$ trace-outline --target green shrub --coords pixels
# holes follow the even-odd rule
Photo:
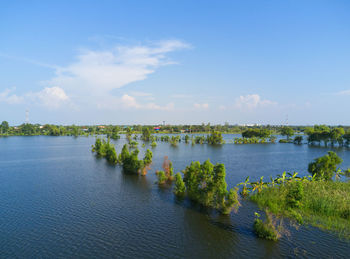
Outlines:
[[[254,223],[254,227],[253,225],[254,231],[259,238],[261,238],[269,240],[277,241],[279,237],[278,231],[277,231],[275,226],[272,223],[271,216],[268,212],[266,215],[267,217],[265,222],[264,222],[260,219],[260,215],[257,213],[255,213],[256,219],[255,217]]]
[[[164,171],[158,171],[157,175],[158,177],[158,182],[157,182],[159,185],[164,184],[167,180],[167,178]]]
[[[174,191],[175,195],[180,196],[184,196],[185,194],[186,188],[181,175],[182,174],[178,173],[175,176],[175,186]]]
[[[291,182],[289,185],[288,191],[286,197],[286,205],[292,208],[299,208],[300,206],[301,201],[303,198],[304,194],[304,190],[303,186],[301,182]]]

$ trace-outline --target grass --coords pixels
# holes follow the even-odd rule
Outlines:
[[[259,192],[253,193],[250,197],[251,200],[257,203],[259,207],[266,208],[276,215],[285,216],[302,223],[310,224],[319,228],[339,233],[343,237],[350,239],[350,182],[330,181],[300,181],[298,189],[295,182],[287,183],[283,185],[273,186],[269,186]],[[295,195],[296,199],[292,199]]]

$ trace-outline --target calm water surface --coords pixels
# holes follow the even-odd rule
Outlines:
[[[297,257],[338,258],[347,257],[350,252],[350,243],[339,239],[336,235],[324,232],[312,227],[288,228],[291,235],[275,242],[257,239],[253,233],[252,227],[255,211],[259,211],[255,205],[245,201],[237,214],[223,216],[211,210],[204,209],[188,201],[177,201],[169,187],[159,188],[155,183],[156,179],[154,171],[161,168],[164,156],[168,155],[173,162],[175,171],[183,170],[191,161],[198,160],[202,162],[208,158],[213,162],[225,163],[227,173],[226,177],[228,185],[232,187],[249,175],[253,180],[263,176],[275,176],[285,171],[297,171],[305,176],[308,163],[315,158],[323,155],[330,149],[305,145],[279,144],[237,145],[229,144],[218,147],[203,145],[194,146],[182,144],[174,148],[168,143],[161,143],[153,150],[154,158],[152,169],[146,177],[123,174],[119,166],[114,167],[107,164],[105,160],[96,158],[91,152],[91,146],[96,138],[90,137],[38,137],[16,137],[0,138],[0,258],[74,258],[78,257],[119,258],[244,258]],[[334,149],[344,159],[343,168],[350,167],[350,149]],[[126,140],[122,139],[115,142],[119,153]],[[232,139],[232,135],[226,135],[225,139]],[[140,147],[142,157],[145,149]]]

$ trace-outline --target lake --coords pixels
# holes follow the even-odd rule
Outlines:
[[[236,258],[247,257],[251,258],[306,257],[347,257],[350,252],[350,242],[342,240],[335,234],[325,232],[309,226],[302,226],[297,230],[293,227],[288,227],[290,234],[275,242],[258,239],[253,232],[254,212],[259,210],[255,204],[244,200],[239,211],[228,216],[221,215],[214,210],[205,209],[186,200],[181,202],[175,198],[170,187],[157,187],[155,170],[160,170],[166,154],[173,163],[175,172],[182,170],[193,161],[198,160],[202,162],[209,158],[214,163],[224,163],[226,167],[226,179],[229,187],[233,187],[248,176],[253,180],[263,176],[267,179],[285,171],[291,172],[296,171],[303,175],[307,175],[307,166],[314,158],[324,155],[330,148],[288,144],[250,144],[244,145],[226,144],[222,146],[197,145],[193,146],[180,143],[178,147],[173,147],[168,143],[157,142],[158,146],[152,150],[154,155],[152,169],[146,177],[122,174],[120,166],[111,166],[103,159],[96,158],[91,151],[91,145],[95,142],[95,137],[59,137],[37,136],[33,137],[14,137],[0,138],[0,204],[0,258],[74,258],[79,257],[118,258]],[[350,167],[350,149],[336,148],[334,149],[343,160],[342,168]],[[116,144],[118,154],[126,140],[111,141]],[[140,158],[148,145],[142,149],[140,140]],[[233,135],[225,135],[226,140],[233,139]]]

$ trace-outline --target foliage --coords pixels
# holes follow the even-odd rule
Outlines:
[[[300,206],[300,204],[304,196],[304,188],[301,182],[299,181],[293,181],[295,182],[291,182],[290,187],[287,192],[286,197],[286,205],[290,207],[291,208],[299,208]]]
[[[267,208],[276,215],[282,216],[286,216],[296,221],[301,224],[306,223],[325,229],[339,232],[341,236],[350,238],[350,182],[336,181],[316,181],[311,177],[307,178],[287,177],[285,181],[274,181],[280,184],[272,185],[271,184],[260,192],[254,192],[249,198],[263,208]]]
[[[222,133],[217,131],[213,131],[210,135],[207,135],[207,143],[213,145],[219,145],[224,143],[223,136],[222,138]]]
[[[151,147],[154,148],[158,145],[157,144],[154,140],[151,144]]]
[[[175,176],[175,185],[174,192],[176,196],[180,196],[180,197],[185,195],[186,188],[181,175],[182,174],[178,173]]]
[[[165,184],[165,183],[167,180],[167,178],[164,171],[159,171],[157,172],[158,180],[158,184],[160,185]]]
[[[181,141],[180,136],[172,136],[170,140],[170,144],[175,147],[176,146],[177,146],[180,141]]]
[[[232,209],[236,209],[240,206],[237,193],[238,189],[227,191],[227,185],[225,179],[225,168],[223,164],[216,164],[215,166],[208,160],[201,164],[198,162],[192,162],[190,166],[187,166],[185,170],[183,170],[184,177],[183,180],[185,184],[187,194],[189,198],[205,206],[211,207],[215,208],[219,210],[224,214],[228,214]]]
[[[147,141],[149,141],[151,136],[151,131],[149,127],[143,127],[142,130],[142,140]]]
[[[242,137],[245,138],[250,138],[254,137],[261,138],[266,138],[270,137],[271,133],[272,132],[268,129],[263,128],[259,129],[246,129],[246,130],[242,132]]]
[[[287,140],[289,140],[290,137],[294,135],[294,131],[291,127],[285,126],[281,128],[281,135],[283,136],[287,136]]]
[[[301,136],[295,136],[293,142],[295,143],[293,144],[297,144],[300,145],[302,143],[303,139],[303,137]]]
[[[116,164],[119,162],[118,158],[114,145],[110,143],[110,142],[109,138],[108,141],[102,140],[99,138],[98,137],[95,141],[95,145],[93,145],[92,150],[94,152],[96,152],[97,156],[104,157],[106,158],[108,162],[112,164]]]
[[[266,221],[264,222],[260,219],[260,215],[257,213],[255,213],[255,217],[254,224],[253,229],[254,227],[254,231],[259,238],[267,239],[268,240],[277,241],[280,236],[275,226],[272,221],[272,217],[271,213],[266,212]]]
[[[153,153],[148,148],[145,153],[145,155],[143,161],[142,175],[146,175],[148,171],[149,169],[150,171],[150,166],[152,163]]]
[[[337,169],[337,167],[341,162],[342,164],[342,159],[335,153],[331,151],[329,151],[327,155],[318,158],[313,162],[309,164],[308,169],[309,173],[316,177],[317,179],[326,180],[331,180],[333,176]]]
[[[293,143],[291,140],[287,139],[281,139],[280,138],[279,143]]]

